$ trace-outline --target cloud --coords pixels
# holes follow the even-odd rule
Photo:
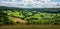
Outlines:
[[[59,8],[60,6],[60,2],[54,2],[50,0],[8,0],[4,1],[6,0],[1,0],[0,2],[0,6],[3,6],[14,7],[27,8]]]

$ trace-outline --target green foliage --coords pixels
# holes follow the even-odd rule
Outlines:
[[[21,12],[15,11],[14,12],[10,11],[6,13],[10,16],[12,16],[20,18],[24,18],[24,16]]]
[[[46,13],[46,12],[38,12],[33,10],[33,12],[30,11],[29,10],[26,10],[23,12],[22,11],[17,11],[16,9],[15,11],[6,11],[9,16],[14,16],[14,17],[23,18],[24,20],[28,21],[27,24],[60,24],[60,17],[59,16],[60,16],[60,14],[51,14],[51,13]],[[33,13],[34,12],[34,13]]]
[[[6,25],[14,23],[12,21],[8,19],[7,15],[8,14],[2,11],[0,11],[0,25]]]
[[[4,25],[4,23],[2,22],[0,22],[0,26]]]
[[[14,24],[14,22],[10,20],[9,20],[7,16],[10,16],[20,18],[23,20],[29,21],[26,23],[29,24],[57,24],[55,25],[59,24],[60,26],[60,9],[59,11],[60,8],[45,8],[41,9],[43,8],[39,9],[40,8],[36,9],[21,9],[23,8],[19,9],[16,10],[16,8],[12,8],[11,10],[4,10],[6,11],[0,10],[3,12],[0,12],[0,24]],[[10,9],[10,8],[9,7],[9,9]],[[18,23],[18,22],[17,21],[17,23]]]

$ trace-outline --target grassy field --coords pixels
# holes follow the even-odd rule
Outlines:
[[[60,29],[60,25],[7,25],[5,26],[0,26],[0,29]]]

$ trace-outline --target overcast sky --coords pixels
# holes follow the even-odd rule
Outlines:
[[[0,0],[0,6],[3,6],[14,7],[27,8],[60,8],[60,0]]]

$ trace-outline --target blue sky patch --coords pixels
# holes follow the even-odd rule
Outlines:
[[[60,0],[52,0],[50,1],[56,2],[60,2]]]

